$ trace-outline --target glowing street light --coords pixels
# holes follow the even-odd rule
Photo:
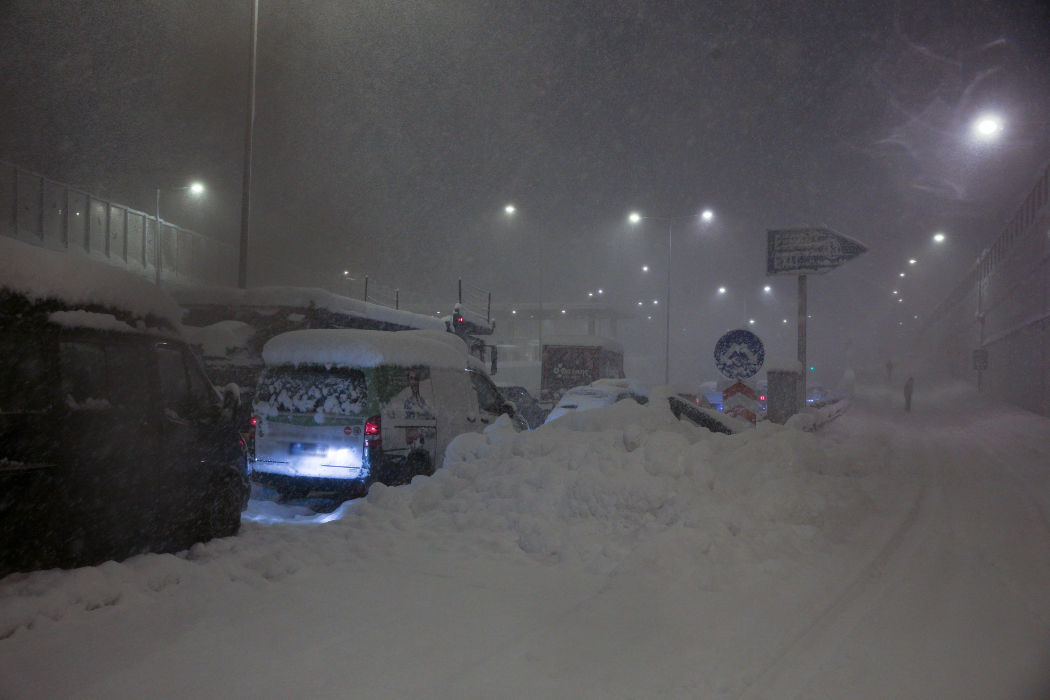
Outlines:
[[[939,243],[943,242],[945,239],[945,235],[939,232],[934,234],[933,239],[934,242]]]
[[[160,209],[160,199],[162,191],[187,191],[195,196],[200,196],[204,193],[205,189],[204,185],[199,182],[194,182],[189,185],[183,187],[165,188],[156,188],[156,225],[155,249],[156,253],[155,258],[155,282],[159,285],[161,281],[161,276],[163,238],[162,233],[163,227]]]
[[[711,210],[705,210],[701,215],[702,221],[708,222],[712,220],[714,215]]]
[[[913,259],[909,259],[909,264],[913,265],[917,263],[917,260]]]
[[[718,293],[720,294],[724,294],[726,293],[726,289],[725,287],[721,287],[718,289]]]
[[[504,210],[507,215],[513,215],[516,211],[515,205],[509,204],[507,205],[506,205]]]
[[[983,116],[976,121],[974,125],[975,132],[982,138],[990,138],[1002,131],[1003,127],[1000,119],[994,116]]]
[[[636,224],[640,222],[642,218],[640,214],[636,212],[632,212],[629,216],[629,222]]]
[[[771,286],[768,286],[768,285],[764,287],[764,292],[769,293],[771,292]]]
[[[900,274],[900,278],[901,276],[902,278],[906,276],[905,273],[901,272]]]
[[[648,272],[649,268],[647,265],[643,265],[642,267],[642,271],[644,272]]]

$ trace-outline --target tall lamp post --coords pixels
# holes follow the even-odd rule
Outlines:
[[[249,57],[248,96],[242,184],[242,200],[238,276],[238,287],[245,290],[247,283],[250,207],[251,172],[255,108],[258,8],[258,0],[251,0],[251,13]]]
[[[671,277],[673,233],[673,226],[676,221],[699,218],[705,222],[711,221],[714,217],[712,210],[705,210],[701,213],[692,215],[673,217],[661,217],[643,216],[636,212],[629,214],[629,221],[636,225],[645,220],[664,221],[668,223],[668,265],[666,273],[666,290],[665,311],[666,317],[665,340],[665,385],[669,385],[670,324],[671,300]]]
[[[160,201],[161,193],[165,191],[187,191],[196,196],[203,194],[204,190],[204,186],[198,181],[187,186],[171,188],[156,188],[156,218],[157,224],[155,246],[155,282],[158,286],[161,282],[162,254],[162,223],[160,205]]]
[[[539,257],[538,274],[539,280],[538,303],[538,352],[542,364],[543,344],[543,333],[542,329],[543,315],[543,297],[544,281],[543,276],[545,264],[544,251],[544,231],[541,226],[538,238],[538,253]],[[516,213],[515,205],[509,204],[504,207],[505,214],[508,218],[513,217]]]

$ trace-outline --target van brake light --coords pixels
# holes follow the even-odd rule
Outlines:
[[[250,423],[252,427],[254,427],[258,425],[258,417],[256,416],[252,416],[250,420]]]
[[[365,446],[374,447],[379,447],[382,445],[381,428],[381,414],[377,414],[367,419],[364,428],[365,442]]]

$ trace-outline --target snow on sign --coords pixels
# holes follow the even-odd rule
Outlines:
[[[725,333],[716,344],[714,355],[716,366],[723,375],[731,379],[741,380],[746,379],[756,374],[762,367],[764,360],[764,347],[757,335],[745,329],[737,329]]]
[[[800,229],[767,230],[767,276],[784,275],[818,274],[827,272],[842,264],[867,252],[868,248],[856,240],[826,228],[798,228]]]

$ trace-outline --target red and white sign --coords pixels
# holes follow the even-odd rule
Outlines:
[[[347,426],[345,427],[344,428],[344,434],[348,436],[353,434],[353,429],[351,426]]]
[[[753,389],[742,382],[738,382],[723,390],[723,409],[726,414],[756,424],[758,408],[758,395]]]

